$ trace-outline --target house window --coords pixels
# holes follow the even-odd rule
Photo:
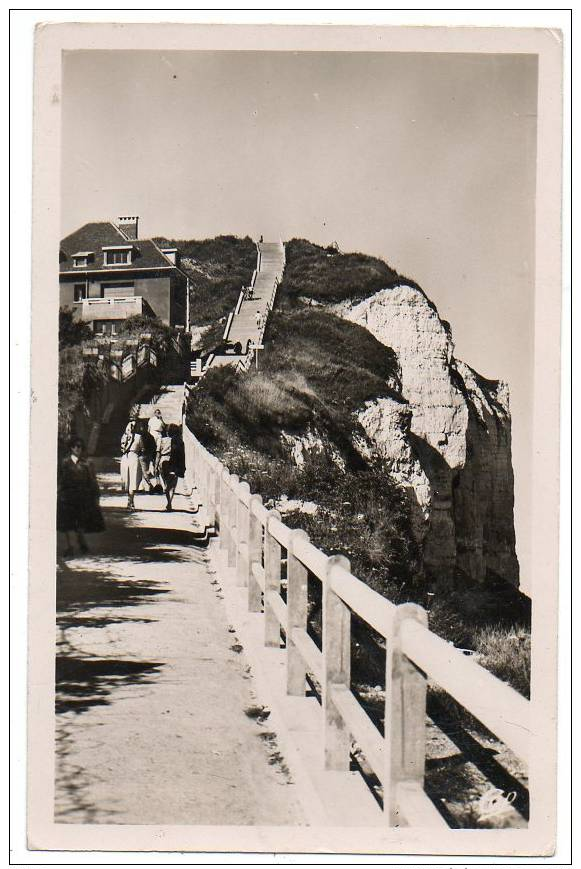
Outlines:
[[[107,265],[125,264],[129,263],[129,251],[107,251],[105,257],[106,266]]]
[[[87,297],[87,288],[85,283],[74,284],[74,301],[79,302]]]
[[[72,255],[73,265],[76,268],[87,268],[90,262],[93,258],[93,253],[89,251],[80,251]]]
[[[104,261],[105,265],[117,265],[130,264],[132,261],[132,250],[131,246],[116,246],[114,247],[104,247]]]

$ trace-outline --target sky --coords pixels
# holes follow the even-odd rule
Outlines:
[[[382,257],[399,272],[418,282],[452,326],[456,356],[488,378],[505,380],[510,384],[515,478],[515,519],[522,588],[527,591],[530,556],[530,498],[534,285],[537,68],[534,55],[325,52],[235,52],[65,51],[62,88],[62,236],[91,220],[138,214],[141,237],[202,238],[228,233],[272,240],[302,237],[323,245],[336,241],[343,251],[358,251]]]

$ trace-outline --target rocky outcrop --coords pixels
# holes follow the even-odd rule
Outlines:
[[[358,419],[379,454],[387,460],[395,477],[412,495],[415,533],[422,542],[425,571],[438,584],[451,584],[458,578],[481,582],[489,578],[500,578],[518,586],[518,564],[515,552],[511,447],[511,426],[507,386],[501,381],[489,381],[455,358],[450,326],[440,318],[434,305],[418,287],[402,284],[355,303],[347,302],[333,308],[337,314],[368,329],[381,342],[396,351],[401,371],[401,393],[407,404],[383,397],[366,404]]]

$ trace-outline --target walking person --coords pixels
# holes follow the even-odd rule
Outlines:
[[[84,456],[84,441],[80,438],[74,436],[69,443],[69,452],[63,461],[59,470],[57,496],[57,529],[66,535],[67,546],[64,555],[69,556],[74,554],[72,534],[76,535],[78,545],[81,553],[87,553],[89,549],[84,534],[89,533],[100,533],[106,529],[99,504],[99,487],[92,467]]]
[[[165,430],[166,426],[160,409],[156,407],[148,422],[147,428],[149,436],[153,439],[154,443],[151,450],[152,470],[152,475],[154,479],[152,492],[160,494],[163,489],[163,484],[159,476],[155,470],[156,456],[160,443],[163,431]]]
[[[165,425],[160,408],[156,408],[148,423],[148,431],[153,437],[156,443],[156,449],[158,448],[162,430],[165,426]]]
[[[256,325],[258,330],[260,330],[262,323],[262,317],[261,312],[257,309],[256,316]]]
[[[121,441],[121,448],[122,454],[120,470],[123,488],[128,494],[127,509],[131,511],[135,509],[134,496],[139,487],[142,477],[142,467],[140,459],[143,453],[143,444],[142,435],[138,432],[137,420],[130,420]]]
[[[168,429],[164,430],[158,449],[156,463],[156,471],[162,480],[166,501],[166,512],[173,512],[172,503],[179,477],[185,477],[185,452],[179,426],[171,424]]]
[[[136,433],[140,435],[142,440],[142,451],[139,456],[139,460],[141,468],[142,481],[141,486],[149,494],[153,494],[155,490],[155,481],[154,470],[156,455],[156,444],[153,437],[149,432],[144,419],[138,419],[135,428]]]

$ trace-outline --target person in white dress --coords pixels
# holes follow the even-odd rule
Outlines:
[[[142,435],[137,432],[137,425],[135,420],[131,420],[126,429],[121,441],[121,448],[122,454],[120,470],[123,488],[127,493],[128,498],[127,505],[127,510],[135,510],[134,498],[135,493],[138,489],[142,478],[142,469],[140,459],[143,449]]]

